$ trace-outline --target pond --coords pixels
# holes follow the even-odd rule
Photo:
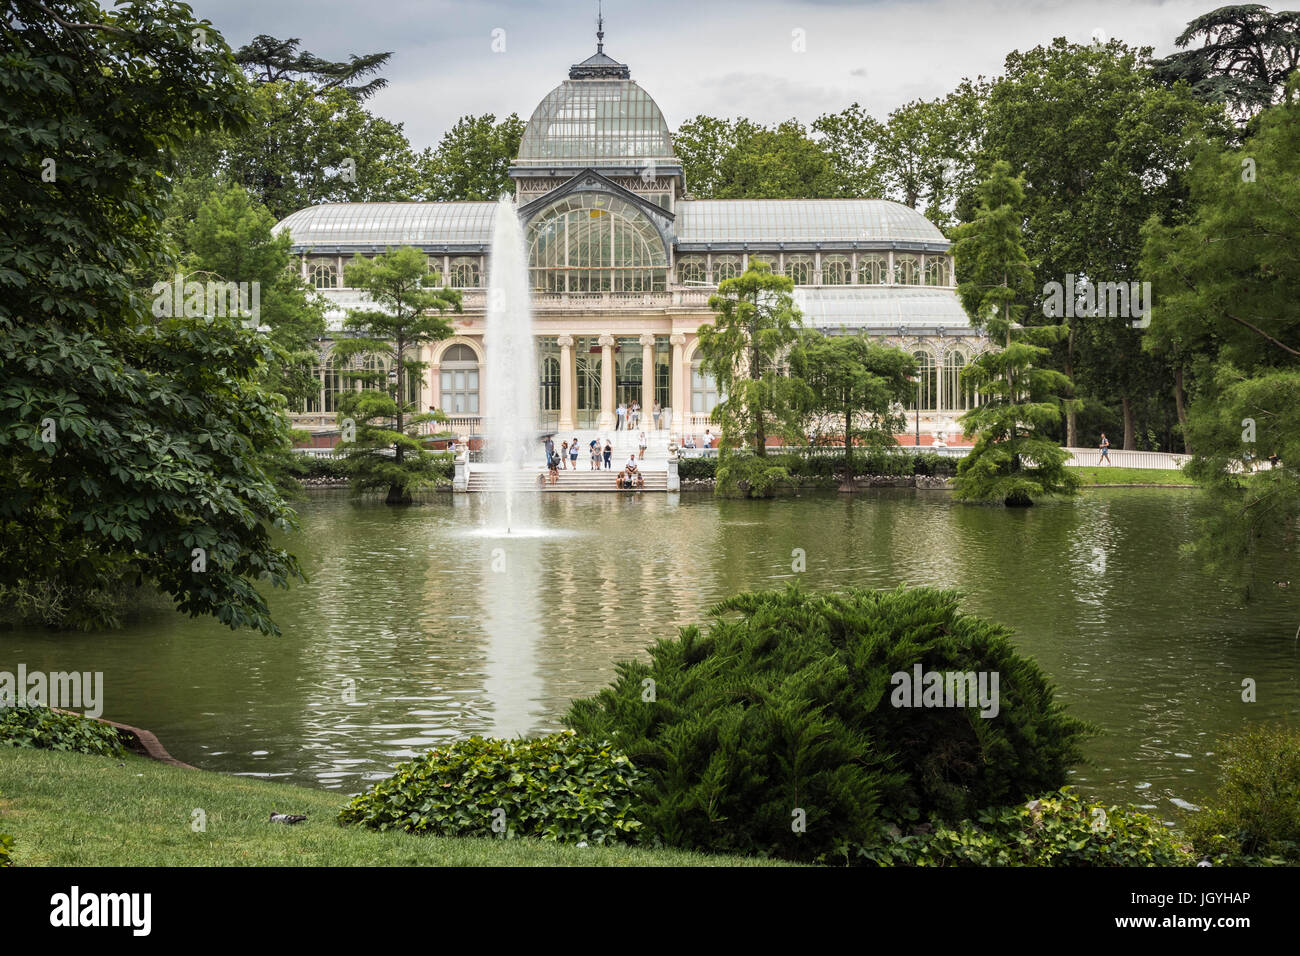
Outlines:
[[[512,736],[554,730],[571,697],[590,695],[611,681],[616,663],[702,616],[708,605],[739,590],[782,586],[798,577],[809,590],[927,584],[964,591],[965,609],[1013,627],[1017,646],[1048,671],[1071,712],[1101,727],[1074,782],[1088,795],[1154,807],[1167,819],[1212,788],[1218,736],[1256,721],[1293,718],[1300,710],[1297,595],[1273,584],[1248,604],[1179,549],[1193,536],[1197,495],[1186,490],[1096,489],[1075,500],[1020,510],[957,504],[945,493],[885,489],[851,497],[826,493],[772,501],[718,501],[707,495],[540,495],[542,535],[505,540],[482,531],[483,500],[461,495],[406,509],[353,503],[343,492],[314,492],[300,505],[301,531],[285,537],[301,560],[310,582],[271,598],[283,636],[270,638],[158,610],[120,631],[93,635],[23,630],[0,635],[0,669],[103,671],[104,716],[153,730],[174,756],[208,770],[269,777],[354,792],[400,760],[471,733]],[[1291,556],[1273,556],[1263,578],[1300,581]],[[1257,682],[1257,703],[1241,701],[1245,678]],[[796,548],[806,555],[806,571],[792,571]]]

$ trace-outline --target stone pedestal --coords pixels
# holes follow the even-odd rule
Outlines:
[[[468,491],[469,472],[468,451],[462,451],[454,460],[453,493],[463,493]]]

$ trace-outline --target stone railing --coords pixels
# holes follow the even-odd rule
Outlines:
[[[535,312],[586,310],[599,311],[631,312],[677,308],[706,310],[711,291],[695,289],[681,289],[659,292],[534,293],[530,299]],[[487,293],[482,289],[462,291],[462,307],[467,310],[481,310],[485,308]]]

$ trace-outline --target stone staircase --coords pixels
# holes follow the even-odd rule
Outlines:
[[[609,470],[592,471],[582,462],[578,470],[560,470],[558,483],[537,483],[537,475],[544,474],[545,470],[539,466],[535,471],[524,471],[516,487],[520,490],[533,490],[547,492],[620,492],[615,483],[622,463]],[[471,466],[468,487],[469,493],[499,491],[505,487],[506,475],[499,471],[475,470]],[[664,464],[654,468],[648,458],[641,470],[646,483],[640,491],[664,493],[667,489],[667,470]]]

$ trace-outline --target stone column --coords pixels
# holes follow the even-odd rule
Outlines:
[[[654,423],[652,411],[655,400],[655,336],[649,333],[645,333],[640,336],[639,341],[642,346],[642,379],[640,405],[641,409],[641,423],[638,430],[653,431]]]
[[[607,332],[599,337],[598,342],[601,347],[602,360],[601,373],[601,412],[599,420],[599,428],[603,431],[612,431],[614,427],[615,383],[614,352],[615,338]]]
[[[687,338],[681,333],[674,333],[670,338],[672,349],[671,376],[669,393],[672,404],[672,420],[669,426],[672,435],[680,436],[684,432],[686,408],[683,395],[689,395],[688,387],[689,371],[683,364],[684,346]]]
[[[567,335],[559,335],[556,340],[561,349],[560,368],[560,407],[558,427],[561,432],[572,432],[576,426],[576,356],[574,350],[574,337]]]

